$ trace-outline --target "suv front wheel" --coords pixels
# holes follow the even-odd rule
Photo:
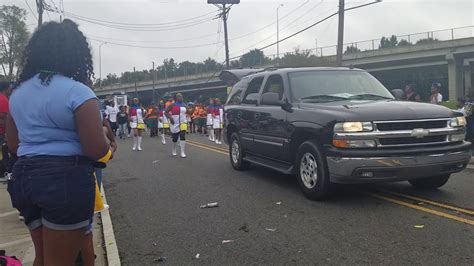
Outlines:
[[[433,189],[438,188],[444,185],[449,181],[450,176],[448,173],[447,175],[433,176],[434,177],[423,178],[419,179],[409,180],[409,182],[413,187],[423,189]]]
[[[326,159],[325,157],[316,143],[312,141],[306,141],[299,148],[296,163],[296,167],[299,184],[305,196],[312,200],[322,200],[327,197],[330,191],[330,185],[329,176],[326,163]]]
[[[242,145],[239,134],[235,132],[231,135],[229,149],[230,161],[233,168],[237,170],[245,170],[249,168],[251,163],[243,161],[243,150]]]

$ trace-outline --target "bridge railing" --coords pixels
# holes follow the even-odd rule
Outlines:
[[[467,38],[474,37],[474,26],[466,26],[464,27],[460,27],[426,32],[422,32],[400,35],[396,36],[398,43],[403,42],[408,45],[417,45],[420,40],[446,41]],[[355,48],[351,51],[355,53],[358,52],[372,51],[381,49],[381,38],[377,39],[373,39],[346,43],[343,44],[343,51],[346,51],[347,47],[353,47]],[[303,50],[308,51],[313,55],[320,57],[333,56],[337,55],[337,45],[332,45],[328,46],[325,46]],[[273,54],[268,56],[270,59],[275,59],[277,55]],[[390,38],[392,36],[386,36],[386,38]]]
[[[159,79],[155,80],[155,85],[157,86],[165,84],[173,83],[177,82],[195,80],[209,78],[217,77],[219,74],[214,71],[212,72],[208,72],[191,75],[181,76],[169,77],[166,79]],[[128,83],[124,84],[118,83],[120,84],[115,84],[103,86],[101,90],[98,86],[93,89],[98,92],[103,91],[126,89],[129,90],[134,88],[135,84],[133,83]],[[138,87],[146,86],[150,86],[154,83],[151,79],[146,81],[140,81],[136,83]]]

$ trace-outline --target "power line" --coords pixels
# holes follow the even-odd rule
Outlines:
[[[339,12],[336,12],[324,18],[309,26],[288,36],[278,41],[258,49],[259,50],[263,50],[277,44],[289,39],[319,24],[339,14]]]
[[[236,37],[229,39],[230,40],[234,40],[243,38],[254,34],[272,26],[276,24],[277,23],[276,20],[271,23],[264,26],[252,32]],[[302,3],[302,4],[280,18],[280,21],[283,20],[287,17],[295,12],[301,8],[309,2],[309,0],[306,1]],[[324,0],[320,1],[323,2]]]
[[[202,47],[213,46],[218,44],[220,43],[210,43],[194,45],[184,46],[172,46],[174,47],[168,46],[147,46],[137,45],[122,43],[110,42],[98,39],[92,38],[85,36],[89,39],[95,41],[101,42],[105,42],[109,44],[120,46],[131,47],[137,48],[156,49],[182,49],[197,48]]]
[[[124,42],[137,43],[156,43],[154,44],[163,43],[169,43],[180,42],[189,41],[193,40],[204,39],[208,37],[215,36],[214,32],[213,34],[204,35],[200,36],[183,39],[167,40],[160,41],[142,40],[134,40],[118,39],[107,37],[96,36],[92,35],[87,35],[90,37],[97,39],[101,39],[107,41],[107,40],[114,41]]]
[[[69,15],[74,17],[83,19],[88,21],[102,24],[106,24],[111,26],[122,27],[146,27],[144,28],[153,27],[169,27],[185,25],[194,23],[197,21],[202,21],[202,18],[208,19],[213,18],[218,14],[214,11],[202,15],[182,20],[178,21],[158,23],[128,23],[109,21],[92,18],[87,17],[79,15],[69,12],[64,12]],[[212,14],[214,16],[208,16]]]
[[[37,20],[38,18],[34,12],[33,11],[31,7],[28,2],[28,0],[25,0],[25,2],[30,11],[31,15]]]
[[[271,39],[277,34],[275,33],[272,34],[247,47],[238,51],[237,53],[239,53],[243,51],[247,50],[251,48],[255,48],[256,46],[257,45],[266,41],[267,40]],[[302,23],[293,27],[290,27],[291,28],[297,27],[305,24],[310,20],[307,20]],[[281,30],[283,30],[289,27],[293,22],[290,22],[290,23],[284,26]],[[322,12],[323,14],[330,10],[334,9],[332,8],[330,9],[328,9]]]
[[[186,28],[193,27],[206,23],[210,22],[213,20],[211,19],[203,19],[199,21],[191,22],[185,24],[172,26],[152,28],[150,27],[141,27],[117,26],[93,21],[72,15],[67,12],[64,12],[67,14],[71,17],[75,18],[75,19],[102,26],[115,29],[133,31],[168,31]]]

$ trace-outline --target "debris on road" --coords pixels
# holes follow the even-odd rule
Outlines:
[[[199,259],[200,258],[200,254],[198,252],[195,256],[195,259]]]
[[[212,203],[208,203],[200,206],[201,209],[208,208],[214,208],[219,206],[218,202],[214,202]]]
[[[153,246],[157,246],[157,243],[155,242],[154,241]]]
[[[283,203],[281,202],[276,202],[276,205],[281,205]]]
[[[247,224],[246,223],[242,225],[239,229],[241,231],[243,231],[247,233],[248,231],[249,233],[249,228]]]
[[[235,241],[233,240],[223,240],[222,243],[223,244],[231,243]]]
[[[163,263],[167,261],[167,257],[161,256],[157,259],[154,259],[154,262],[157,263]]]
[[[418,229],[420,229],[424,228],[424,225],[415,225],[414,227]]]
[[[270,232],[274,232],[278,229],[274,228],[267,228],[265,230]]]
[[[158,160],[154,160],[156,161],[152,161],[152,164],[156,164],[160,161]]]

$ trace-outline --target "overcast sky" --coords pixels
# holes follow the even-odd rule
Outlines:
[[[160,63],[167,58],[173,58],[178,62],[186,60],[193,61],[202,61],[208,57],[213,58],[220,62],[224,62],[223,29],[219,25],[222,21],[209,19],[213,15],[201,16],[217,10],[213,5],[208,5],[206,0],[84,0],[64,0],[64,11],[87,18],[121,23],[148,24],[166,23],[187,20],[183,23],[195,22],[189,18],[201,17],[196,19],[204,22],[194,26],[164,31],[134,31],[110,28],[78,20],[80,27],[88,37],[110,42],[102,46],[102,75],[132,70],[134,66],[138,69],[150,69],[153,61]],[[474,0],[385,0],[381,3],[346,12],[345,43],[374,39],[393,34],[400,35],[474,25]],[[276,41],[276,27],[277,7],[283,3],[279,13],[280,21],[280,39],[301,29],[336,11],[338,6],[338,0],[241,0],[240,4],[232,7],[229,19],[230,56],[238,56],[253,48],[259,48]],[[303,49],[335,45],[337,37],[337,16],[280,44],[280,53],[291,51],[296,47]],[[14,4],[28,10],[27,23],[31,32],[35,29],[36,17],[35,0],[0,0],[1,4]],[[99,77],[99,49],[100,41],[90,40],[93,51],[96,77]],[[371,0],[346,0],[346,6],[349,7],[371,2]],[[473,36],[471,28],[454,32],[458,36]],[[45,20],[58,20],[59,16],[51,12],[43,16]],[[140,48],[120,46],[112,43],[118,43],[159,48]],[[276,54],[276,45],[263,51],[268,55]],[[450,37],[450,32],[444,32],[434,36],[442,39]],[[58,7],[60,0],[44,0],[50,4],[54,2]],[[172,48],[184,46],[203,46],[192,48]],[[324,53],[329,53],[334,48],[326,48]],[[369,41],[365,46],[361,45],[364,49],[372,45]],[[30,5],[34,12],[30,11],[26,3]],[[423,33],[418,39],[427,35]]]

